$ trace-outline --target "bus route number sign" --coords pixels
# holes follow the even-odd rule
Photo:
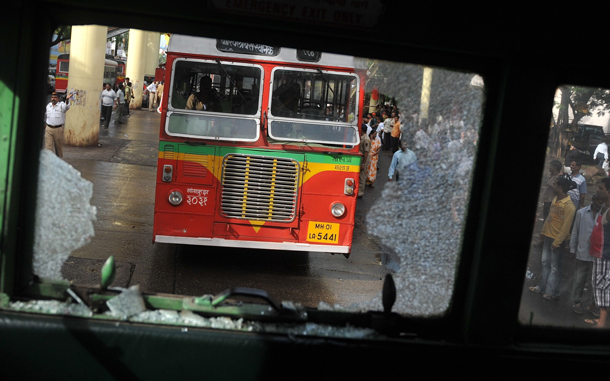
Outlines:
[[[310,220],[307,233],[307,241],[323,243],[338,243],[338,237],[340,228],[340,224],[336,223],[318,222]]]

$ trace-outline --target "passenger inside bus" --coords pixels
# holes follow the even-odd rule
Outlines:
[[[186,104],[186,109],[191,110],[209,111],[222,112],[219,96],[212,90],[212,79],[208,76],[201,77],[200,83],[199,92],[190,95]]]
[[[272,104],[272,112],[274,116],[293,117],[297,117],[300,96],[301,92],[299,84],[295,82],[289,82],[284,84],[283,84],[274,91],[275,95]]]

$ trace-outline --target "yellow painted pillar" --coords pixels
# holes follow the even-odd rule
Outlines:
[[[144,77],[146,74],[146,57],[148,37],[148,32],[135,29],[130,29],[129,34],[129,42],[126,67],[127,67],[126,77],[129,77],[132,84],[132,88],[134,96],[134,101],[130,105],[130,109],[140,109],[142,106],[142,97],[144,81]]]
[[[108,26],[86,25],[88,26],[73,26],[71,33],[71,47],[67,93],[73,92],[70,111],[66,115],[66,120],[64,136],[66,145],[81,146],[93,146],[98,144],[100,119],[100,94],[102,90],[105,58],[105,49]]]
[[[423,78],[421,98],[420,107],[420,113],[419,120],[428,119],[430,100],[431,82],[432,84],[433,68],[424,67]]]

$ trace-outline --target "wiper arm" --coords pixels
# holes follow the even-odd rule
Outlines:
[[[317,68],[317,70],[321,75],[326,83],[326,86],[329,91],[333,94],[334,97],[334,92],[330,85],[329,86],[330,81],[327,77],[325,73],[319,68]]]
[[[220,60],[216,59],[216,61],[220,67],[223,71],[225,75],[229,78],[230,82],[237,91],[237,92],[245,103],[247,102],[245,98],[242,94],[239,89],[235,84],[235,83],[232,78],[225,69],[223,65],[221,64]]]

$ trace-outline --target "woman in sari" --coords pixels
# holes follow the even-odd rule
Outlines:
[[[370,157],[370,163],[366,171],[367,176],[366,179],[366,184],[372,188],[374,188],[374,182],[376,178],[379,154],[381,147],[381,140],[378,138],[376,130],[373,130],[369,135],[371,141],[371,145],[369,153]]]

